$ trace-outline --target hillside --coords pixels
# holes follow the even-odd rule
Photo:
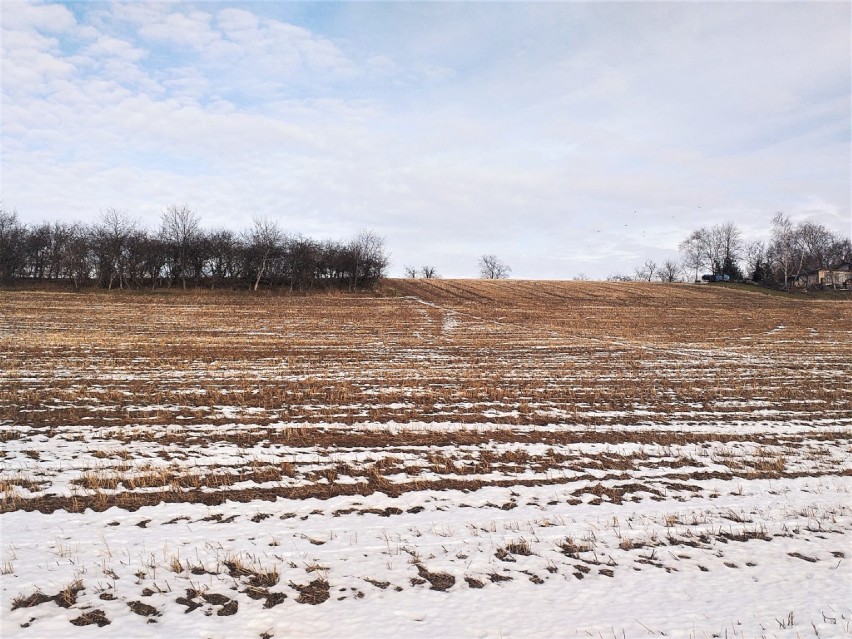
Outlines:
[[[126,416],[130,405],[150,424],[203,417],[207,421],[438,421],[538,423],[567,418],[580,423],[619,421],[682,419],[684,406],[701,405],[693,419],[716,420],[715,403],[735,398],[745,406],[770,404],[789,419],[808,414],[811,401],[819,398],[825,416],[852,416],[845,363],[852,361],[852,303],[781,299],[715,287],[651,284],[446,280],[390,280],[379,296],[334,294],[299,297],[216,292],[110,293],[7,292],[0,297],[0,311],[6,382],[0,390],[0,417],[20,424],[88,420],[99,423]],[[620,411],[618,417],[601,418],[601,411]],[[31,371],[25,383],[14,372]],[[752,419],[752,411],[744,410],[737,418]],[[59,379],[52,375],[58,366],[66,372]]]
[[[710,286],[503,281],[393,280],[374,293],[308,295],[207,291],[8,291],[0,293],[0,523],[3,533],[0,631],[4,637],[64,638],[83,625],[109,627],[103,636],[372,636],[643,636],[652,630],[668,636],[796,636],[801,627],[829,637],[852,619],[848,541],[852,528],[852,386],[852,320],[850,303],[783,298]],[[806,575],[808,588],[794,587]]]
[[[644,341],[720,343],[750,336],[755,339],[783,323],[790,330],[785,337],[809,337],[808,329],[818,324],[839,338],[849,334],[847,327],[852,314],[852,304],[811,297],[766,295],[759,289],[732,288],[727,286],[633,282],[600,282],[489,280],[407,280],[387,280],[383,288],[388,294],[414,297],[447,309],[462,310],[487,320],[496,320],[599,338],[636,338]]]

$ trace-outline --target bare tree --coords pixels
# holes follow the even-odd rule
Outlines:
[[[611,282],[630,282],[634,281],[631,276],[618,273],[614,273],[607,276],[606,281]]]
[[[843,259],[844,238],[834,233],[822,225],[814,222],[803,222],[796,228],[805,256],[805,265],[810,270],[825,269],[829,271],[829,278],[832,288],[836,288],[834,269]]]
[[[657,272],[658,266],[653,260],[646,260],[642,266],[635,269],[636,280],[651,282]]]
[[[704,263],[704,250],[706,229],[703,228],[691,233],[686,239],[682,241],[678,247],[683,256],[683,262],[685,268],[694,269],[694,281],[699,282],[698,271]]]
[[[348,274],[349,290],[352,291],[360,285],[370,285],[383,278],[389,261],[384,248],[384,239],[372,231],[362,230],[351,240],[346,248],[346,270]]]
[[[484,279],[503,279],[508,278],[512,268],[494,255],[488,255],[484,255],[480,258],[479,263],[480,277]]]
[[[658,267],[656,273],[659,280],[663,282],[675,282],[680,280],[681,270],[680,264],[674,260],[666,260],[662,266]]]
[[[763,267],[765,260],[766,249],[764,241],[752,241],[745,246],[746,276],[750,279],[757,281],[763,280]]]
[[[405,278],[416,278],[419,272],[417,267],[405,265],[404,268]]]
[[[281,257],[285,236],[277,222],[265,218],[255,217],[253,221],[253,227],[248,233],[247,242],[251,257],[256,273],[253,286],[253,290],[257,291],[261,281],[274,261]]]
[[[176,279],[181,279],[184,290],[186,287],[186,275],[189,259],[189,255],[193,242],[198,238],[200,230],[200,216],[185,205],[171,205],[163,213],[161,219],[161,234],[169,249],[171,265],[170,282]]]
[[[841,238],[839,244],[836,248],[839,262],[852,262],[852,240],[848,238]]]
[[[73,225],[57,221],[48,225],[49,230],[48,235],[49,240],[46,253],[47,263],[47,278],[54,281],[60,281],[65,275],[65,270],[63,264],[73,233]]]
[[[112,208],[100,212],[100,218],[94,229],[98,266],[101,282],[111,289],[116,281],[119,288],[123,288],[127,284],[126,261],[126,253],[130,238],[137,228],[137,222],[125,211]]]
[[[729,276],[733,279],[741,279],[742,274],[739,268],[739,262],[742,256],[743,246],[739,229],[733,223],[727,222],[708,228],[702,228],[693,232],[679,245],[679,249],[684,256],[684,266],[695,270],[695,280],[698,281],[698,270],[701,266],[705,266],[715,275],[724,274]]]
[[[575,281],[588,281],[588,277],[585,273],[581,272],[577,274],[572,278]]]
[[[312,287],[321,259],[322,249],[316,241],[298,235],[288,240],[285,261],[287,261],[290,280],[290,292],[294,291],[294,285],[297,285],[300,292],[306,287]]]
[[[212,290],[219,283],[229,282],[232,288],[236,288],[236,280],[239,270],[240,255],[242,247],[241,241],[234,232],[225,229],[211,231],[208,235],[208,242],[210,246],[210,285]]]
[[[144,232],[140,232],[137,242],[137,250],[140,256],[142,279],[149,279],[153,291],[159,283],[161,283],[166,265],[168,261],[168,248],[166,243],[160,235],[154,235]]]
[[[426,279],[436,279],[440,277],[435,266],[424,265],[420,270],[422,277]]]
[[[733,223],[727,222],[712,228],[714,246],[718,252],[714,262],[714,273],[720,273],[728,276],[733,280],[742,280],[742,273],[739,267],[739,263],[742,257],[743,246],[740,230]]]
[[[785,288],[789,289],[790,279],[801,271],[804,260],[804,252],[800,235],[794,227],[789,217],[778,211],[772,220],[772,237],[769,252],[771,262],[782,275]]]
[[[26,228],[18,220],[17,213],[0,208],[0,281],[6,281],[20,275],[24,265],[24,249],[26,233]]]

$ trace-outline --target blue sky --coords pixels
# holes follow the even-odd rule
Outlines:
[[[386,237],[395,275],[406,265],[432,264],[445,276],[475,276],[478,255],[494,252],[511,265],[515,277],[560,278],[628,273],[645,260],[675,257],[677,243],[697,226],[726,221],[738,223],[747,239],[763,239],[776,210],[850,234],[850,3],[435,3],[129,2],[34,3],[5,0],[2,5],[2,199],[27,222],[54,219],[94,221],[102,208],[123,208],[153,228],[167,205],[182,202],[197,210],[207,227],[247,228],[255,215],[277,219],[285,229],[316,237],[345,237],[367,227]]]

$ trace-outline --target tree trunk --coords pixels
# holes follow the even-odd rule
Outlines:
[[[262,260],[262,262],[255,283],[254,287],[254,291],[257,291],[265,268],[267,258],[266,254]]]

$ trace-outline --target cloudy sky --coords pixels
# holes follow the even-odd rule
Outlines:
[[[721,3],[470,3],[100,2],[30,3],[2,0],[2,201],[26,223],[57,219],[93,222],[103,208],[123,208],[153,229],[166,205],[186,203],[199,213],[206,227],[248,228],[254,216],[277,219],[286,230],[318,238],[345,238],[364,228],[385,236],[395,276],[407,265],[435,265],[442,276],[475,276],[478,256],[493,252],[512,266],[514,277],[561,278],[629,273],[646,258],[674,257],[678,241],[698,226],[733,220],[750,240],[766,234],[771,216],[780,209],[796,219],[813,218],[844,234],[850,234],[850,6],[849,2]]]

